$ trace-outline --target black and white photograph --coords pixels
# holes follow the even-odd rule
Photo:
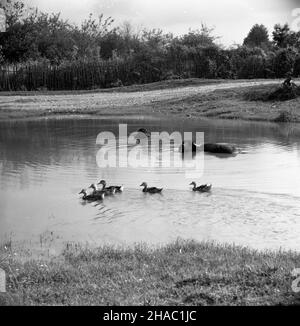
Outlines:
[[[179,321],[186,324],[199,321],[198,307],[207,306],[300,306],[300,1],[294,0],[0,0],[0,306],[43,306],[108,307],[107,313],[99,314],[99,321],[124,321],[129,325],[140,321]],[[113,307],[148,307],[147,314],[115,312]],[[178,307],[176,311],[157,312],[149,307]]]

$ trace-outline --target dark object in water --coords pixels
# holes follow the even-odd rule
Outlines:
[[[235,154],[237,151],[236,147],[232,145],[228,144],[217,143],[215,144],[204,144],[204,152],[218,154]]]
[[[232,155],[237,153],[237,148],[233,145],[222,143],[213,143],[201,145],[198,145],[194,143],[185,143],[183,142],[179,149],[179,151],[183,153],[186,151],[190,151],[194,153],[198,150],[202,150],[204,146],[204,152],[208,153],[219,154],[227,154]]]

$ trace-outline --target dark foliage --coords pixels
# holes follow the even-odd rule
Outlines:
[[[294,99],[300,96],[300,87],[294,86],[290,87],[282,86],[278,88],[271,87],[273,88],[269,89],[256,89],[252,91],[250,91],[245,94],[244,95],[244,99],[248,100],[249,101],[286,101]]]
[[[203,25],[198,29],[177,37],[164,33],[160,30],[147,30],[137,31],[128,22],[118,27],[113,26],[114,20],[110,17],[106,18],[102,15],[96,18],[91,15],[79,26],[75,26],[62,19],[59,14],[47,14],[28,8],[20,1],[12,1],[6,4],[5,10],[7,15],[7,33],[0,33],[0,90],[76,89],[88,89],[113,87],[123,85],[139,84],[171,79],[198,78],[248,79],[257,78],[283,78],[289,73],[297,77],[300,73],[300,33],[292,32],[287,25],[276,25],[273,34],[273,43],[269,40],[268,31],[263,25],[255,25],[245,39],[243,46],[236,46],[230,49],[225,49],[217,43],[212,30]]]

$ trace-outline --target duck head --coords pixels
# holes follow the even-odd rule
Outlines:
[[[143,182],[140,186],[140,187],[144,187],[147,188],[148,186],[146,182]]]
[[[92,190],[97,191],[97,186],[94,184],[92,184],[89,188],[90,189],[94,189]]]
[[[98,185],[102,185],[104,189],[106,186],[106,181],[105,180],[101,180],[98,184]]]
[[[87,196],[87,191],[84,189],[82,189],[80,193],[79,194],[79,195],[84,194],[82,195]]]
[[[195,186],[197,186],[195,182],[193,182],[189,185],[192,186],[195,188],[197,187]]]

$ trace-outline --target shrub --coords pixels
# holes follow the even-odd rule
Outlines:
[[[297,118],[293,112],[288,111],[284,111],[280,113],[278,117],[274,119],[274,122],[281,123],[287,123],[296,122],[297,120]]]
[[[300,96],[300,88],[298,87],[287,87],[281,86],[280,88],[276,88],[275,90],[272,86],[272,88],[264,89],[266,88],[252,90],[244,94],[244,99],[250,101],[286,101],[294,99]]]
[[[267,98],[267,100],[272,101],[286,101],[294,99],[300,96],[300,88],[298,87],[280,87],[280,88],[269,94],[269,95]]]

